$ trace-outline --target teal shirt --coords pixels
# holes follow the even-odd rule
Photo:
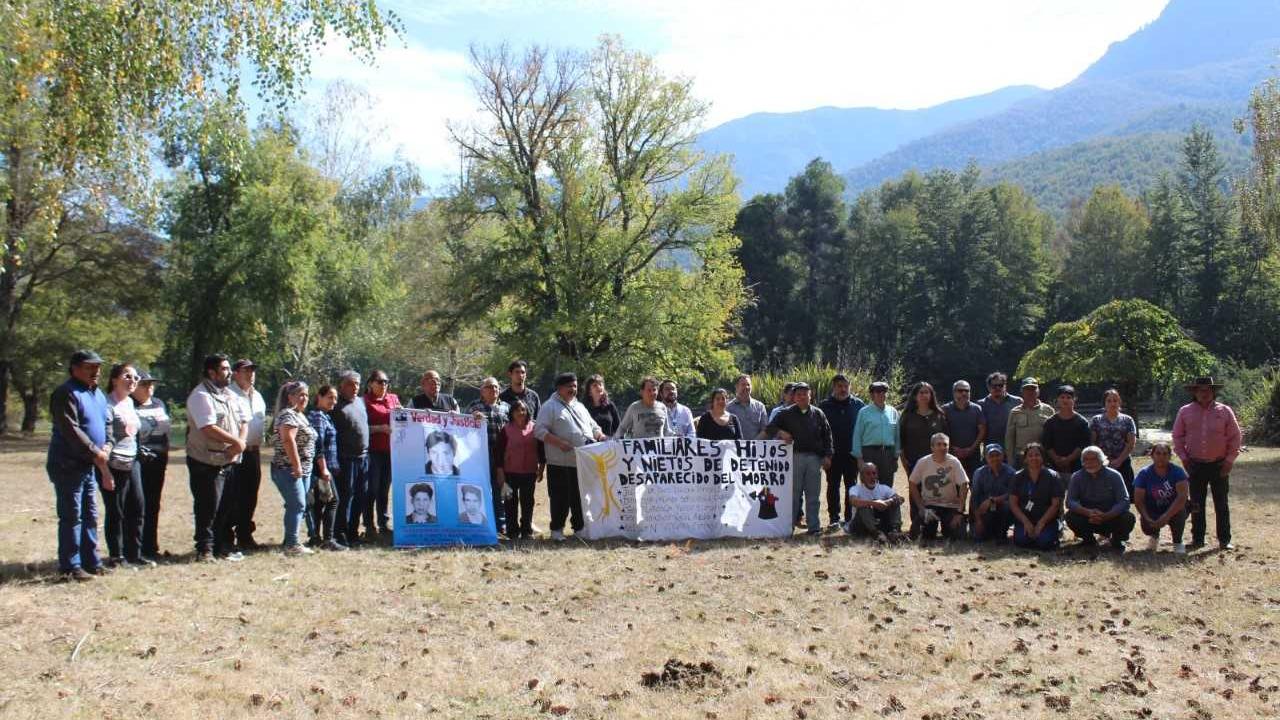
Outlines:
[[[859,411],[853,430],[851,454],[855,457],[861,457],[861,449],[865,446],[885,446],[892,449],[892,455],[898,455],[899,439],[899,411],[887,403],[883,410],[870,402]]]

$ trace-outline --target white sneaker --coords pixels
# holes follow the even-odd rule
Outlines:
[[[1187,554],[1187,549],[1183,543],[1176,543],[1174,546],[1173,551],[1175,555],[1184,556]]]
[[[550,534],[551,540],[557,542],[563,542],[566,538],[563,532],[558,530],[553,530]]]
[[[294,556],[309,555],[315,554],[315,550],[300,544],[298,545],[294,545],[287,547],[284,551],[286,555]]]
[[[233,562],[240,562],[244,560],[244,555],[238,551],[233,551],[219,557],[221,560]]]
[[[1157,552],[1159,545],[1159,540],[1158,536],[1153,536],[1149,538],[1147,546],[1147,550],[1151,552]]]

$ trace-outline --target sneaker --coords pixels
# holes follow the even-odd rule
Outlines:
[[[1184,556],[1187,554],[1187,550],[1186,546],[1182,543],[1175,543],[1173,549],[1174,555]]]
[[[557,542],[563,542],[566,538],[562,530],[552,530],[550,534],[550,540]]]
[[[827,528],[828,531],[837,531],[842,527],[843,523],[839,520],[832,520],[829,524]]]
[[[1193,550],[1197,550],[1202,548],[1206,545],[1205,541],[1201,539],[1202,540],[1194,540],[1188,545],[1189,549]]]
[[[1225,543],[1219,543],[1219,549],[1222,551],[1235,551],[1235,546],[1230,540]]]
[[[250,535],[245,535],[236,543],[241,552],[249,552],[260,549],[261,545]]]
[[[289,546],[284,549],[284,554],[291,556],[311,555],[316,554],[314,550],[301,544],[298,544]]]
[[[335,540],[331,539],[321,545],[322,548],[330,551],[346,551],[350,548]]]
[[[1153,536],[1149,538],[1147,546],[1147,550],[1152,553],[1157,552],[1159,545],[1159,537]]]
[[[218,557],[219,560],[223,560],[231,562],[240,562],[244,560],[244,556],[242,552],[236,551],[231,551]]]
[[[144,556],[129,561],[130,565],[145,568],[153,568],[159,564],[154,560]]]
[[[104,565],[109,568],[124,567],[128,564],[123,557],[108,557],[104,559]]]
[[[217,559],[211,551],[204,550],[197,553],[196,560],[197,562],[206,563],[213,563],[217,562]]]
[[[80,567],[76,567],[70,570],[64,571],[61,574],[62,580],[68,582],[72,581],[79,582],[86,582],[94,579],[94,575]]]
[[[82,568],[83,570],[91,575],[98,576],[103,576],[109,574],[110,570],[103,565],[100,564],[95,566]]]

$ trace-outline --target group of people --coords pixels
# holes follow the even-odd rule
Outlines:
[[[1087,421],[1074,411],[1075,389],[1059,387],[1056,410],[1041,402],[1035,379],[1022,381],[1020,404],[1006,393],[1003,373],[989,375],[987,397],[971,403],[968,382],[955,382],[952,401],[940,406],[929,382],[916,383],[901,410],[887,403],[888,383],[872,382],[867,403],[853,395],[846,376],[833,377],[832,394],[816,405],[806,383],[788,383],[781,402],[770,410],[752,395],[751,376],[736,378],[733,394],[716,388],[699,416],[679,401],[678,383],[646,376],[639,385],[639,398],[620,413],[599,374],[586,378],[582,401],[575,373],[558,374],[546,403],[528,384],[528,364],[517,359],[508,365],[508,386],[486,377],[466,412],[486,421],[496,525],[506,539],[528,538],[541,531],[533,525],[536,485],[546,479],[552,540],[564,540],[566,524],[577,534],[584,524],[574,448],[611,438],[679,436],[719,440],[779,439],[793,445],[794,524],[814,534],[821,532],[822,473],[827,475],[828,528],[885,540],[901,535],[901,507],[909,506],[910,536],[1007,540],[1044,549],[1058,545],[1061,520],[1088,543],[1100,534],[1121,548],[1135,525],[1131,501],[1154,548],[1160,529],[1169,526],[1179,552],[1186,517],[1192,517],[1193,544],[1204,544],[1206,495],[1212,490],[1220,545],[1230,547],[1227,480],[1240,446],[1240,431],[1230,408],[1215,400],[1219,385],[1205,377],[1188,386],[1197,399],[1179,411],[1172,444],[1152,447],[1153,464],[1134,477],[1131,461],[1138,429],[1114,390],[1107,392],[1106,411]],[[271,438],[269,473],[283,500],[283,550],[292,556],[390,542],[391,413],[402,406],[385,372],[374,370],[365,384],[357,371],[341,372],[336,385],[310,386],[294,379],[280,386],[272,414],[256,386],[256,364],[217,354],[205,358],[201,380],[187,397],[186,461],[193,504],[196,560],[238,561],[257,547],[254,518],[261,481],[261,446]],[[128,362],[111,366],[105,393],[98,387],[103,360],[93,351],[78,351],[69,358],[69,379],[53,392],[47,470],[57,498],[59,570],[73,580],[87,580],[113,566],[151,566],[160,558],[156,527],[168,464],[170,417],[165,403],[154,395],[155,379]],[[409,407],[454,413],[464,411],[429,369]],[[430,485],[423,484],[421,509],[416,489],[405,522],[423,522],[433,506]],[[98,557],[96,490],[104,497],[107,558]],[[906,500],[892,489],[899,461],[909,477]],[[481,518],[479,505],[466,511]]]

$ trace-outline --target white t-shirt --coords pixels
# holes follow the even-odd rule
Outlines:
[[[969,480],[963,466],[955,456],[948,453],[942,463],[936,462],[930,454],[918,460],[909,477],[909,484],[919,487],[923,503],[927,506],[936,506],[961,510],[963,506],[960,490],[968,486]]]
[[[863,501],[887,501],[892,499],[897,495],[892,487],[887,485],[878,483],[869,489],[863,482],[858,482],[848,490],[848,497]]]
[[[217,411],[213,400],[202,384],[196,387],[188,397],[186,408],[189,426],[198,429],[217,424]]]
[[[242,418],[249,418],[248,434],[246,440],[246,447],[250,448],[259,447],[262,443],[264,436],[266,409],[265,402],[261,394],[254,388],[247,392],[241,389],[237,383],[233,382],[228,387],[240,404],[240,414]]]

